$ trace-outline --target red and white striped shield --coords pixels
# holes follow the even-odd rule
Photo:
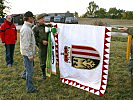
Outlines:
[[[72,44],[71,51],[71,58],[72,66],[76,68],[83,69],[93,69],[97,67],[100,62],[100,55],[98,51],[92,47],[85,46],[73,45]]]

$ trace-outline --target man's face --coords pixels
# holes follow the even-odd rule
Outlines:
[[[35,22],[34,21],[33,17],[29,17],[28,21],[31,23]]]
[[[9,23],[10,22],[12,21],[12,17],[11,16],[7,16],[6,19]]]
[[[42,17],[42,18],[38,20],[39,25],[40,24],[44,24],[45,22],[44,17]]]

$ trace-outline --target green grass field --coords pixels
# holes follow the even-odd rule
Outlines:
[[[59,80],[59,69],[57,75],[52,75],[52,77],[46,79],[45,81],[34,78],[33,79],[34,84],[38,87],[39,92],[37,93],[28,94],[26,93],[25,84],[26,83],[25,80],[21,79],[21,73],[23,70],[23,60],[19,50],[19,42],[17,42],[15,52],[15,56],[14,58],[15,62],[13,67],[8,68],[5,66],[4,49],[0,43],[0,100],[131,100],[130,95],[130,76],[128,70],[127,63],[125,58],[126,48],[127,42],[118,41],[114,41],[115,39],[112,38],[111,47],[109,71],[108,79],[108,83],[106,91],[104,96],[102,97],[100,97],[91,93],[89,93],[83,90],[64,84]],[[35,59],[35,66],[34,73],[34,77],[40,77],[41,79],[41,71],[39,65],[38,54]]]

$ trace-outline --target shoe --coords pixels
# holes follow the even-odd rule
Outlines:
[[[21,78],[25,80],[26,80],[26,77],[22,75]]]
[[[20,77],[25,80],[27,79],[24,77]]]
[[[35,89],[31,91],[27,91],[27,93],[37,93],[38,91],[39,90]]]
[[[43,66],[41,67],[42,71],[42,79],[45,80],[46,80],[46,75],[45,68],[47,67]]]
[[[44,80],[46,80],[46,76],[43,75],[42,78]]]
[[[8,64],[7,67],[12,67],[12,65],[10,64]]]

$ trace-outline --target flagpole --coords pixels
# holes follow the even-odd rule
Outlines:
[[[126,58],[127,62],[129,62],[130,56],[131,44],[132,39],[132,35],[129,35],[128,33],[128,35],[127,48],[126,54]]]

